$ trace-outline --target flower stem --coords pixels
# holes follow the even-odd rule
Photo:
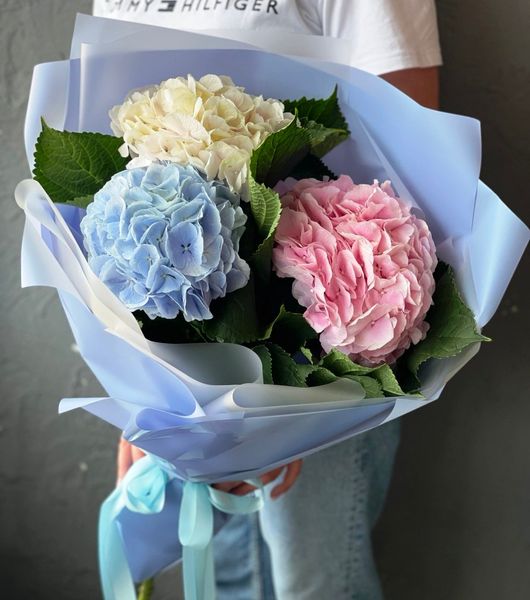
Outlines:
[[[154,579],[152,578],[142,582],[139,587],[138,600],[149,600],[151,599],[154,587]]]

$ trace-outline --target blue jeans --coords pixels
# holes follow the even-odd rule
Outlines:
[[[267,500],[260,515],[233,517],[214,539],[218,600],[319,600],[327,598],[335,600],[381,600],[383,596],[372,553],[371,531],[382,509],[390,480],[395,455],[399,440],[399,422],[392,422],[305,458],[302,474],[292,489],[278,500]]]

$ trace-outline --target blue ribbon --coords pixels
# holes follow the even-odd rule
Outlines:
[[[171,465],[148,454],[132,466],[120,484],[101,506],[99,522],[99,567],[104,600],[137,600],[135,585],[129,568],[117,519],[123,509],[144,514],[157,514],[164,508],[166,485],[176,477]],[[180,510],[178,535],[183,548],[183,570],[185,600],[215,600],[215,582],[212,544],[213,532],[213,507],[230,514],[248,514],[259,510],[263,503],[261,492],[240,496],[221,492],[204,483],[185,482]],[[261,481],[251,480],[252,484],[261,489]]]

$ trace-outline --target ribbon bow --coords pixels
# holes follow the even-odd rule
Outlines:
[[[99,560],[102,589],[105,600],[136,600],[135,586],[127,561],[117,519],[123,509],[147,515],[161,512],[165,504],[166,485],[177,476],[170,464],[150,454],[133,464],[120,484],[101,506],[99,522]],[[196,483],[187,481],[184,485],[180,511],[178,536],[182,546],[184,590],[186,600],[215,600],[215,583],[212,541],[214,530],[213,507],[230,514],[247,514],[260,510],[263,500],[260,492],[243,496],[237,496],[217,490],[204,483]],[[252,480],[252,484],[261,489],[261,482]]]

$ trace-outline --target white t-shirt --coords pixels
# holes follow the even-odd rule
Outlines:
[[[344,63],[378,74],[409,68],[441,65],[441,58],[434,0],[94,0],[93,15],[108,17],[192,31],[215,31],[217,36],[223,31],[273,29],[280,31],[328,36],[348,40],[348,56],[344,58]]]

